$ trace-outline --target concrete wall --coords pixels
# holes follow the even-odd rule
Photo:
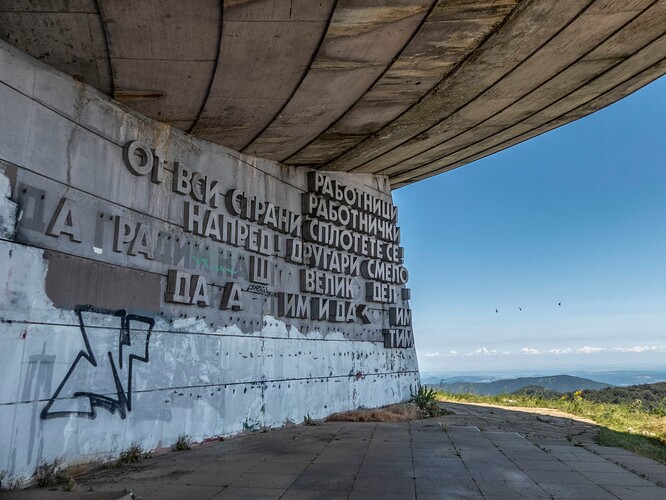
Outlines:
[[[387,179],[370,175],[330,174],[314,176],[306,171],[247,156],[193,138],[123,108],[96,91],[0,42],[0,383],[0,473],[8,480],[27,480],[38,464],[59,459],[68,464],[112,459],[135,442],[145,449],[172,445],[182,433],[195,440],[282,425],[362,406],[373,407],[407,399],[418,377],[399,240]],[[319,227],[344,229],[336,220],[342,205],[381,225],[384,235],[364,226],[347,232],[358,243],[347,251],[337,251],[324,241]],[[365,208],[334,200],[342,192],[374,202]],[[321,270],[308,257],[314,252],[330,256]],[[235,212],[257,201],[260,217]],[[223,232],[224,224],[240,233],[240,241]],[[336,258],[349,264],[338,269]],[[327,282],[339,288],[327,291]],[[391,274],[376,275],[378,268]]]

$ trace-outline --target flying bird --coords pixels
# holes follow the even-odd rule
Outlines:
[[[498,309],[496,307],[495,312],[498,313]]]
[[[520,307],[518,307],[519,311],[522,311],[522,308]]]
[[[558,306],[561,306],[562,304],[562,302],[558,302]]]

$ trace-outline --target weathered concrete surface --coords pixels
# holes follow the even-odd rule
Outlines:
[[[5,42],[0,42],[0,368],[0,472],[4,486],[28,480],[39,464],[61,461],[69,465],[111,459],[137,442],[144,450],[172,445],[182,433],[199,440],[323,417],[333,412],[406,400],[419,377],[411,333],[408,289],[392,284],[388,300],[368,300],[368,286],[388,284],[363,273],[360,263],[403,267],[398,230],[392,243],[368,229],[348,232],[373,248],[389,248],[393,256],[374,254],[359,245],[356,270],[342,269],[341,261],[357,250],[343,251],[312,235],[306,242],[303,197],[320,202],[329,198],[311,185],[306,170],[251,157],[193,137],[124,108],[93,88],[39,62]],[[332,173],[319,179],[352,197],[359,193],[375,208],[357,209],[364,217],[374,210],[388,212],[372,220],[395,230],[389,185],[383,176]],[[321,283],[343,283],[338,289],[308,288],[307,273],[321,270],[293,250],[314,245],[336,254]],[[403,345],[386,345],[384,331],[396,326],[391,311],[403,318]],[[324,224],[326,215],[308,214],[308,221]],[[295,296],[300,306],[288,306]]]
[[[549,416],[541,410],[504,409],[495,407],[445,403],[454,415],[407,423],[325,423],[312,427],[299,427],[235,438],[223,442],[209,443],[184,452],[169,453],[122,468],[96,472],[76,479],[78,491],[133,493],[140,498],[169,498],[366,499],[422,499],[467,498],[511,500],[525,498],[658,500],[666,497],[666,466],[618,448],[602,447],[594,444],[597,426],[565,415]],[[45,500],[52,498],[39,489]],[[14,497],[25,498],[28,491]]]
[[[498,0],[399,0],[390,2],[375,0],[199,0],[187,3],[158,0],[80,0],[0,3],[0,37],[38,58],[89,83],[151,117],[218,144],[288,164],[332,170],[387,174],[394,188],[455,168],[586,115],[623,97],[665,73],[666,5],[662,0]]]

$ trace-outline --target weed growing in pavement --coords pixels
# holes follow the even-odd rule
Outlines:
[[[308,414],[304,416],[304,422],[303,420],[304,425],[309,426],[316,426],[320,424]]]
[[[114,466],[121,466],[137,462],[143,458],[147,458],[147,452],[146,454],[138,443],[132,443],[128,449],[120,453],[119,457],[113,465]]]
[[[63,460],[55,459],[50,462],[42,461],[36,468],[34,473],[35,485],[39,487],[46,487],[54,485],[67,480],[64,474],[59,470]]]
[[[430,417],[442,415],[444,413],[438,402],[437,396],[438,392],[432,388],[418,384],[416,391],[411,392],[411,397],[410,402],[416,406],[425,417]]]
[[[181,451],[188,450],[191,448],[190,444],[191,442],[188,435],[184,434],[180,434],[182,435],[179,435],[176,442],[172,448],[173,451]]]

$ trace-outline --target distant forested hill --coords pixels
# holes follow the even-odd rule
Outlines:
[[[588,389],[602,389],[610,387],[610,385],[583,378],[565,375],[555,375],[557,376],[537,377],[527,377],[482,383],[470,382],[444,383],[437,386],[437,388],[446,392],[457,394],[468,393],[482,395],[488,395],[509,394],[520,390],[529,386],[537,386],[552,391],[556,391],[562,393]]]
[[[581,395],[584,399],[595,402],[604,403],[623,404],[635,405],[647,411],[653,412],[658,410],[662,410],[666,412],[666,382],[636,385],[625,387],[611,387],[599,390],[583,390]]]

